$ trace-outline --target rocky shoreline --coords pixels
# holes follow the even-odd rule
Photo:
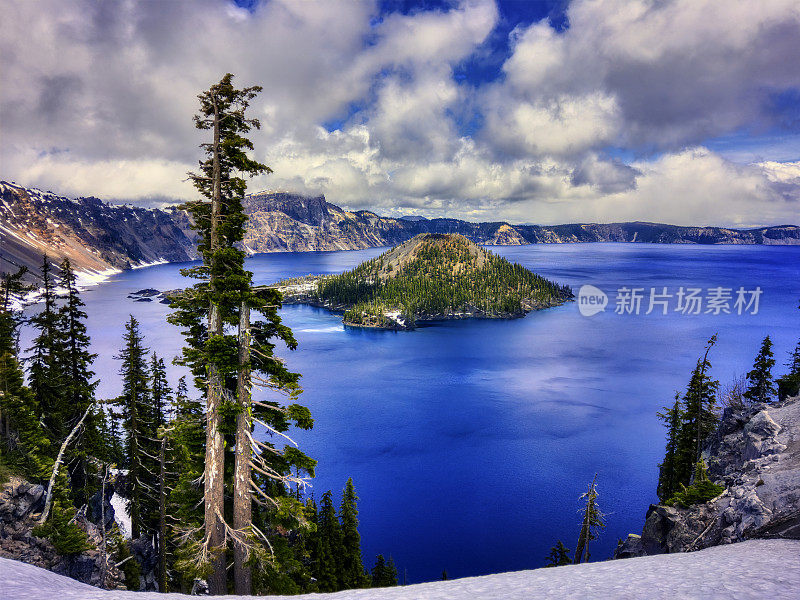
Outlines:
[[[529,302],[523,304],[523,310],[511,313],[488,313],[476,307],[468,306],[461,310],[444,313],[421,313],[416,316],[413,324],[406,323],[399,310],[391,310],[384,313],[382,322],[364,322],[358,323],[343,319],[343,324],[348,327],[402,331],[410,331],[416,329],[416,324],[440,321],[457,320],[474,318],[481,319],[513,319],[525,317],[529,312],[562,305],[566,302],[552,301],[545,306],[539,305]],[[283,305],[302,304],[325,309],[336,314],[343,314],[353,306],[342,304],[338,304],[319,299],[316,294],[317,285],[331,275],[308,275],[303,277],[281,281],[267,287],[278,289],[283,296]]]

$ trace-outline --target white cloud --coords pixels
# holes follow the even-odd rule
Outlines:
[[[305,2],[270,0],[251,13],[222,0],[99,3],[89,0],[41,2],[5,1],[4,18],[11,24],[0,39],[0,112],[2,177],[64,193],[118,199],[187,198],[194,192],[183,179],[196,163],[203,134],[191,126],[197,93],[231,70],[239,85],[261,84],[265,89],[251,107],[264,126],[252,135],[258,156],[276,171],[255,180],[250,189],[281,188],[326,195],[334,203],[396,215],[408,212],[522,222],[657,220],[685,223],[755,224],[796,221],[800,187],[797,163],[779,163],[759,149],[759,164],[740,166],[702,147],[708,137],[777,126],[786,117],[773,102],[775,93],[800,87],[800,70],[792,57],[800,55],[800,7],[792,0],[756,4],[740,0],[575,0],[568,9],[570,28],[557,33],[544,21],[513,31],[510,54],[496,83],[474,87],[453,78],[458,64],[482,52],[500,17],[493,0],[465,0],[448,9],[386,15],[377,23],[377,2]],[[626,148],[643,157],[627,165],[607,155],[608,146]],[[466,137],[462,125],[474,112],[483,117],[483,128]],[[330,133],[321,124],[344,118],[341,129]]]

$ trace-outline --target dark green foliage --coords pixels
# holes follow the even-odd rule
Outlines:
[[[442,582],[443,581],[447,581],[449,578],[448,574],[446,569],[443,569],[441,577]]]
[[[358,529],[358,521],[357,498],[352,479],[348,478],[343,494],[339,516],[341,525],[343,551],[342,555],[340,579],[341,589],[349,589],[367,587],[368,583],[364,577],[364,570],[361,553],[360,536]]]
[[[473,253],[474,247],[462,236],[429,234],[415,249],[411,260],[397,266],[390,273],[387,269],[393,250],[363,263],[351,271],[321,280],[319,284],[317,294],[320,300],[351,307],[345,314],[345,321],[358,324],[370,324],[390,310],[399,310],[408,323],[412,325],[415,320],[474,307],[490,316],[518,315],[533,305],[548,306],[562,302],[572,296],[570,289],[549,281],[521,266],[478,248],[478,257]]]
[[[87,316],[83,309],[84,304],[76,286],[76,278],[69,260],[65,259],[60,266],[60,287],[66,291],[62,306],[58,310],[61,355],[58,360],[61,376],[60,380],[61,390],[60,405],[57,410],[63,428],[60,432],[59,445],[94,401],[94,392],[97,385],[91,365],[96,355],[89,352],[90,340],[84,322]],[[97,474],[91,457],[102,456],[106,453],[98,425],[99,418],[96,409],[91,409],[84,423],[81,434],[70,448],[68,458],[70,485],[75,505],[82,506],[97,490]]]
[[[710,350],[716,344],[716,334],[708,342],[703,357],[699,359],[691,374],[686,391],[681,398],[676,392],[675,403],[658,414],[667,429],[667,440],[664,460],[659,466],[658,498],[663,502],[691,482],[696,464],[700,457],[702,443],[716,430],[719,420],[716,408],[717,394],[719,382],[710,377],[711,364],[709,357]]]
[[[703,358],[699,359],[691,375],[690,380],[682,400],[682,420],[679,432],[675,463],[675,481],[688,485],[692,476],[695,462],[699,459],[703,441],[716,429],[719,419],[716,409],[716,400],[719,382],[710,377],[711,364],[708,358],[709,352],[716,342],[716,336],[711,336]]]
[[[775,397],[776,393],[775,385],[772,374],[772,369],[775,365],[775,361],[772,349],[772,342],[769,336],[766,336],[763,341],[752,370],[747,375],[749,386],[744,395],[745,399],[753,403],[757,402],[764,403],[771,401]]]
[[[151,516],[153,500],[156,496],[156,468],[153,460],[154,442],[156,435],[146,358],[148,350],[144,347],[138,321],[131,315],[125,326],[124,345],[119,354],[115,358],[121,361],[120,373],[123,389],[116,402],[120,409],[119,416],[125,436],[122,466],[128,470],[128,502],[133,538],[137,538],[144,533],[152,535],[153,531]]]
[[[64,405],[63,390],[61,386],[61,366],[58,361],[63,355],[62,339],[59,316],[56,305],[56,298],[49,260],[45,254],[42,265],[41,310],[28,321],[38,333],[33,342],[32,354],[28,360],[29,382],[34,398],[38,413],[51,444],[51,451],[55,453],[66,434],[63,421]]]
[[[304,513],[309,524],[308,532],[301,536],[302,544],[295,543],[295,550],[300,552],[299,556],[307,556],[309,572],[317,581],[316,590],[328,592],[358,588],[371,587],[371,577],[365,571],[362,561],[358,523],[357,495],[351,478],[347,482],[343,491],[338,518],[335,510],[332,493],[328,491],[323,494],[318,508],[313,498],[308,498],[305,503]]]
[[[381,587],[391,587],[398,585],[397,570],[391,555],[388,562],[384,558],[380,553],[376,558],[376,562],[371,571],[372,579],[372,587],[378,588]]]
[[[681,483],[681,489],[668,499],[665,504],[672,506],[677,505],[685,508],[694,504],[704,503],[714,498],[720,494],[725,490],[724,486],[717,485],[710,481],[707,475],[707,469],[705,463],[701,460],[696,464],[693,484],[687,487]]]
[[[116,548],[114,553],[114,557],[118,564],[122,563],[120,567],[125,577],[125,585],[128,590],[138,591],[140,588],[141,567],[135,558],[131,558],[131,552],[128,543],[120,537],[116,542]]]
[[[680,430],[682,423],[683,415],[680,404],[680,395],[676,393],[673,407],[664,407],[663,411],[657,415],[662,421],[667,429],[667,440],[664,460],[659,466],[659,477],[657,491],[659,499],[663,501],[670,497],[678,490],[681,483],[678,478],[678,447]]]
[[[777,380],[778,390],[778,398],[781,400],[791,397],[797,396],[800,392],[800,342],[799,342],[790,356],[789,362],[785,365],[789,368],[789,372]]]
[[[343,577],[343,558],[344,550],[341,526],[336,515],[331,492],[327,491],[322,495],[317,518],[317,530],[320,541],[320,547],[317,556],[318,563],[317,568],[317,577],[319,590],[323,592],[331,592],[341,590]]]
[[[571,564],[573,563],[569,556],[569,549],[565,547],[561,540],[559,540],[556,545],[552,547],[547,557],[547,562],[544,567],[553,567]]]
[[[0,279],[0,435],[3,439],[0,445],[0,453],[5,452],[4,462],[16,471],[35,479],[42,479],[48,476],[52,461],[50,457],[50,441],[40,425],[34,393],[24,384],[24,375],[19,360],[19,349],[17,343],[18,328],[22,319],[19,311],[13,310],[12,302],[30,289],[22,280],[27,270],[21,269],[12,275],[4,273]]]
[[[74,516],[74,509],[70,506],[65,506],[56,501],[53,506],[51,516],[45,524],[35,527],[32,533],[38,537],[45,537],[50,540],[58,553],[62,555],[70,555],[77,554],[92,548],[84,531],[72,520]]]

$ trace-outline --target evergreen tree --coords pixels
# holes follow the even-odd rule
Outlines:
[[[191,531],[202,527],[203,519],[203,490],[201,481],[204,463],[205,429],[205,417],[202,402],[189,397],[185,378],[183,376],[178,383],[174,399],[174,419],[171,424],[172,428],[171,439],[173,450],[173,460],[176,480],[168,498],[170,517],[170,529],[178,573],[178,584],[184,592],[190,590],[194,577],[192,569],[185,566],[193,561],[192,546],[181,543]]]
[[[597,539],[600,531],[605,528],[605,516],[600,510],[597,504],[596,474],[586,492],[581,495],[580,499],[585,501],[585,506],[582,510],[583,514],[581,528],[575,554],[573,561],[576,565],[582,562],[588,562],[590,555],[588,549],[588,545],[590,541]]]
[[[763,341],[752,370],[747,375],[749,386],[744,395],[745,399],[752,403],[765,403],[770,401],[775,397],[776,393],[775,385],[772,374],[772,369],[775,365],[775,361],[772,349],[772,342],[769,336],[766,336]]]
[[[372,587],[392,587],[398,584],[397,570],[392,557],[390,556],[388,563],[382,554],[379,554],[376,559],[376,562],[371,571],[372,577]]]
[[[317,517],[318,534],[320,539],[320,549],[318,557],[317,576],[319,590],[323,592],[333,592],[342,589],[343,577],[343,558],[344,550],[341,526],[336,515],[331,492],[327,491],[322,496]]]
[[[657,415],[663,422],[667,430],[667,440],[664,460],[659,466],[659,477],[657,489],[659,500],[664,501],[672,496],[679,488],[680,482],[678,478],[678,449],[680,430],[683,416],[680,405],[680,396],[676,393],[673,407],[664,407],[663,411]]]
[[[65,291],[64,304],[58,309],[59,325],[59,350],[61,354],[57,361],[61,372],[61,386],[60,405],[56,411],[63,425],[60,440],[64,439],[88,409],[94,405],[94,393],[98,381],[91,381],[94,376],[91,365],[96,355],[90,352],[90,341],[84,321],[88,317],[82,309],[84,305],[76,285],[76,278],[68,258],[60,264],[60,285]],[[97,491],[97,477],[91,458],[105,454],[104,443],[99,431],[97,413],[93,408],[85,420],[81,435],[71,447],[69,465],[70,483],[74,502],[79,506],[87,503],[89,498]]]
[[[364,587],[369,584],[364,579],[364,569],[361,555],[360,536],[358,529],[358,521],[357,498],[352,479],[348,478],[343,494],[340,511],[340,516],[343,552],[342,557],[342,570],[340,576],[342,589],[350,589]]]
[[[789,362],[785,364],[789,368],[789,372],[777,380],[778,390],[778,398],[781,400],[791,397],[797,396],[800,392],[800,340],[793,351],[789,356]]]
[[[121,361],[120,374],[122,378],[123,390],[116,402],[120,408],[120,416],[125,437],[123,466],[128,469],[128,509],[131,519],[132,538],[137,540],[144,532],[152,536],[152,499],[156,493],[153,453],[148,457],[148,449],[152,450],[155,435],[146,359],[148,350],[144,347],[138,321],[131,315],[125,326],[124,345],[119,354],[115,358]]]
[[[212,142],[202,145],[207,157],[200,164],[200,171],[189,176],[205,200],[185,204],[199,234],[199,248],[204,265],[182,272],[201,281],[176,299],[170,321],[182,328],[187,341],[181,362],[191,368],[198,388],[205,390],[206,424],[203,539],[193,540],[196,567],[209,569],[208,579],[211,592],[218,595],[227,592],[225,549],[226,531],[233,531],[234,577],[237,594],[250,594],[250,570],[246,563],[258,535],[252,524],[252,492],[256,489],[260,500],[276,505],[278,513],[302,514],[301,503],[267,480],[291,483],[293,466],[310,473],[315,463],[295,447],[275,448],[272,443],[258,442],[250,432],[257,422],[273,435],[283,436],[291,425],[309,429],[313,424],[308,410],[294,403],[285,406],[276,400],[252,400],[250,396],[254,382],[295,399],[300,390],[297,384],[300,375],[290,373],[282,362],[272,357],[276,339],[282,341],[292,350],[296,345],[290,329],[281,324],[278,314],[281,298],[276,289],[253,290],[251,273],[244,269],[245,253],[238,247],[244,237],[246,217],[242,204],[246,186],[244,177],[270,171],[268,167],[249,158],[246,153],[254,147],[244,134],[260,126],[257,120],[245,118],[247,106],[262,88],[252,87],[239,90],[233,87],[231,74],[225,75],[220,82],[198,96],[201,108],[194,121],[198,129],[213,130]],[[233,528],[225,523],[225,479],[233,475]],[[235,448],[234,474],[225,465],[234,458],[226,449]],[[249,311],[258,312],[264,319],[250,324]],[[251,464],[257,464],[258,477],[251,476]],[[237,336],[225,328],[240,327]]]
[[[18,358],[18,349],[17,338],[21,315],[14,310],[13,301],[30,289],[24,282],[26,269],[21,269],[14,274],[3,273],[0,277],[0,438],[5,442],[0,445],[0,454],[5,450],[8,454],[4,461],[12,464],[31,478],[42,479],[48,476],[53,461],[49,458],[49,440],[42,430],[36,414],[35,398],[30,389],[24,385],[24,374]]]
[[[711,364],[709,360],[709,352],[716,342],[716,334],[707,343],[703,358],[699,359],[691,375],[687,389],[682,400],[682,419],[674,461],[674,481],[687,485],[691,480],[696,462],[700,456],[703,441],[715,430],[719,420],[716,410],[716,400],[719,383],[709,375]]]
[[[172,409],[172,391],[167,380],[166,369],[164,361],[153,351],[150,364],[150,386],[151,410],[153,425],[156,431],[161,427],[165,425],[169,419],[168,411]]]
[[[696,465],[694,472],[694,480],[690,486],[681,485],[679,490],[670,498],[664,503],[668,505],[678,505],[685,508],[694,504],[704,503],[716,497],[724,491],[726,487],[715,484],[708,478],[706,466],[704,460],[699,460]]]
[[[61,367],[58,363],[59,357],[63,355],[59,325],[59,316],[56,305],[56,297],[49,258],[44,254],[41,270],[42,276],[40,301],[43,308],[28,321],[38,332],[29,351],[33,352],[28,361],[29,383],[34,395],[35,406],[51,444],[50,446],[55,452],[66,434],[63,420],[65,404],[62,397],[61,374]]]
[[[549,554],[548,554],[546,567],[553,567],[571,564],[573,563],[569,556],[569,549],[565,547],[561,540],[559,540],[556,545],[552,547]]]

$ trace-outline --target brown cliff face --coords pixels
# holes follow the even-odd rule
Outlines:
[[[38,273],[44,252],[56,263],[68,257],[77,271],[106,271],[112,269],[126,269],[138,265],[156,262],[178,262],[196,259],[195,238],[188,217],[184,212],[111,205],[94,198],[69,199],[51,193],[0,182],[0,240],[2,244],[0,255],[0,270],[12,271],[24,265],[34,274]]]

